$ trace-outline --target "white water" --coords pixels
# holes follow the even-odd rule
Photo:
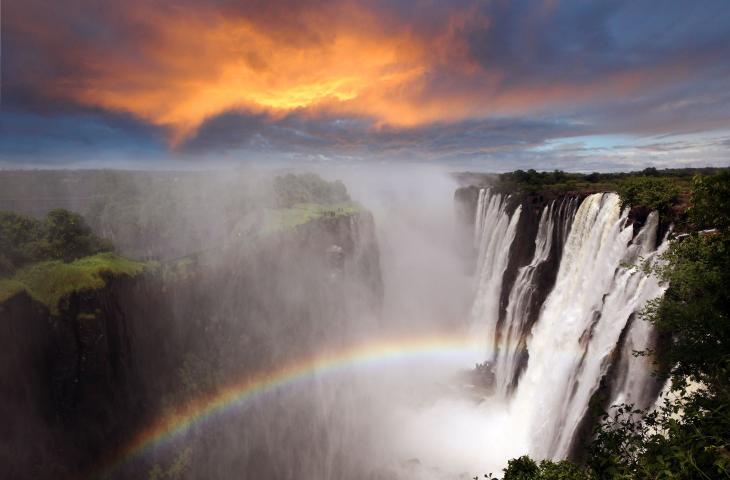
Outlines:
[[[639,318],[634,318],[629,326],[611,393],[611,404],[631,404],[642,410],[651,407],[658,397],[659,386],[656,378],[652,376],[653,366],[649,356],[635,356],[632,352],[653,350],[655,330],[650,323]],[[657,213],[653,212],[647,220],[647,224],[637,237],[634,243],[643,242],[640,254],[645,262],[654,262],[667,249],[669,244],[666,239],[657,250],[650,252],[656,233],[658,222]],[[663,294],[668,286],[659,284],[656,277],[645,277],[642,286],[645,298],[644,302]]]
[[[508,263],[510,248],[515,237],[516,228],[521,212],[521,206],[510,216],[507,211],[508,197],[504,197],[500,194],[492,194],[489,189],[481,189],[479,195],[475,227],[477,232],[475,238],[478,248],[478,276],[477,291],[471,314],[472,320],[471,337],[475,352],[481,350],[484,354],[475,361],[483,361],[491,359],[499,312],[499,305],[503,275]]]
[[[480,193],[476,220],[479,251],[478,289],[472,317],[487,348],[483,360],[495,359],[497,393],[507,400],[507,408],[514,427],[527,429],[516,434],[527,437],[527,453],[536,458],[564,458],[569,454],[576,432],[586,415],[590,401],[613,363],[617,363],[610,395],[613,402],[630,402],[642,407],[651,404],[656,393],[647,358],[631,356],[632,350],[642,350],[651,346],[652,330],[650,325],[636,317],[648,300],[660,296],[664,290],[657,280],[631,265],[658,255],[655,242],[658,219],[656,214],[651,214],[642,230],[634,238],[632,226],[626,226],[628,211],[621,212],[618,195],[612,194],[595,194],[586,198],[578,208],[565,243],[555,284],[543,305],[527,341],[528,363],[512,398],[508,397],[511,382],[519,366],[520,338],[524,336],[526,310],[535,287],[534,274],[537,266],[548,259],[556,223],[555,205],[548,206],[542,211],[532,262],[519,270],[511,291],[496,357],[490,356],[490,347],[495,337],[502,277],[508,261],[509,248],[515,237],[514,227],[520,211],[508,218],[502,197],[485,190]],[[624,347],[618,356],[622,331]]]
[[[506,397],[512,387],[520,365],[520,357],[525,346],[522,341],[524,329],[530,313],[530,305],[538,287],[536,283],[535,275],[539,266],[548,260],[552,246],[556,225],[560,221],[561,213],[566,215],[565,209],[571,216],[573,201],[557,204],[552,202],[544,208],[541,215],[535,241],[535,250],[531,263],[519,269],[508,300],[504,324],[497,347],[497,355],[494,368],[497,393],[502,397]],[[564,239],[568,231],[560,231],[560,236]],[[561,229],[567,222],[556,226]]]

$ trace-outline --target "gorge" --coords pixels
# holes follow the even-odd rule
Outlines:
[[[638,315],[648,301],[661,295],[666,288],[636,265],[653,260],[665,247],[657,214],[630,215],[615,193],[564,193],[549,198],[499,191],[490,185],[459,185],[452,175],[425,173],[408,189],[400,176],[354,175],[341,174],[357,206],[319,197],[320,206],[299,203],[231,213],[233,219],[198,220],[228,226],[222,241],[201,240],[206,249],[183,257],[142,261],[133,273],[102,273],[102,286],[59,293],[56,304],[44,304],[38,293],[51,277],[33,287],[23,286],[1,299],[3,410],[9,412],[3,462],[19,479],[32,467],[40,478],[230,478],[231,471],[249,478],[465,478],[504,467],[506,460],[527,453],[536,458],[580,458],[580,446],[597,420],[593,407],[625,402],[646,408],[656,400],[661,386],[651,374],[650,358],[632,356],[633,351],[653,349],[658,336]],[[291,177],[284,182],[286,194],[308,195],[311,179]]]

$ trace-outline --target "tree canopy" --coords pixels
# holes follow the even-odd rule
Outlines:
[[[56,209],[51,211],[41,220],[11,212],[0,212],[0,275],[7,275],[25,264],[46,260],[61,260],[66,262],[97,253],[112,250],[112,245],[107,241],[95,236],[81,215],[62,209]]]
[[[658,211],[662,215],[667,213],[676,202],[680,193],[680,188],[674,179],[665,177],[649,176],[639,176],[625,179],[618,187],[618,193],[621,198],[622,206],[629,206],[638,205],[648,207],[649,209]]]

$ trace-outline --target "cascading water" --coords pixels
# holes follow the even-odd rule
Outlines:
[[[630,404],[642,409],[648,408],[654,404],[661,389],[661,383],[652,373],[651,358],[642,355],[638,356],[633,352],[652,350],[656,347],[656,331],[649,322],[640,320],[635,314],[629,320],[615,376],[611,390],[611,404]],[[655,262],[665,252],[669,245],[666,240],[654,251],[647,254],[654,242],[658,225],[658,216],[656,212],[652,212],[647,220],[647,224],[634,241],[635,244],[642,244],[641,253],[644,262]],[[642,276],[646,283],[642,285],[645,297],[644,302],[663,294],[667,286],[659,284],[657,278],[653,276],[648,277]]]
[[[485,359],[494,361],[496,392],[508,400],[510,412],[526,420],[530,438],[529,454],[537,458],[565,458],[571,451],[575,435],[586,416],[591,399],[613,365],[615,373],[608,394],[612,402],[630,402],[642,407],[652,404],[657,392],[646,358],[634,358],[632,351],[650,348],[653,336],[652,327],[636,317],[646,302],[661,295],[665,287],[641,269],[630,266],[643,260],[651,261],[663,251],[655,249],[658,216],[653,212],[635,237],[633,226],[627,224],[628,210],[621,211],[619,197],[614,193],[594,194],[586,197],[575,212],[575,199],[549,203],[541,212],[532,261],[518,271],[509,294],[503,321],[498,323],[500,293],[520,208],[509,217],[503,197],[482,189],[479,195],[476,223],[479,248],[478,288],[473,310],[473,318],[482,342],[487,338]],[[547,261],[556,238],[564,242],[554,286],[538,311],[530,298],[540,286],[535,272]],[[566,227],[570,222],[558,221],[559,213],[573,217],[569,232]],[[527,366],[519,379],[523,363],[521,355],[527,349]],[[494,355],[489,355],[492,337],[498,339]],[[536,319],[533,324],[527,321],[531,308]]]
[[[521,205],[510,216],[508,212],[508,198],[500,194],[494,194],[488,189],[481,189],[479,193],[475,227],[475,241],[478,248],[478,276],[477,291],[472,310],[471,340],[475,350],[483,352],[477,361],[491,360],[493,342],[496,335],[496,329],[499,312],[499,302],[502,286],[502,278],[508,262],[510,248],[515,237],[517,224],[521,213]]]
[[[536,276],[540,267],[549,259],[555,239],[563,242],[567,234],[565,217],[572,216],[575,205],[575,198],[560,202],[552,202],[543,208],[535,241],[535,251],[531,262],[519,270],[509,297],[502,331],[498,337],[497,354],[494,368],[497,393],[503,397],[507,397],[517,380],[525,347],[525,328],[530,318],[535,296],[539,287]]]
[[[654,248],[649,235],[639,236],[636,244],[631,244],[633,228],[625,226],[627,212],[621,214],[618,195],[613,194],[594,194],[585,199],[578,211],[568,239],[555,287],[546,301],[528,344],[530,359],[526,372],[518,388],[515,404],[521,411],[531,411],[533,431],[531,453],[537,457],[564,458],[569,452],[574,434],[586,412],[591,398],[610,363],[610,357],[629,318],[650,299],[662,293],[657,284],[641,272],[620,265],[637,261],[639,255],[648,253]],[[648,231],[656,233],[656,216],[652,216]]]

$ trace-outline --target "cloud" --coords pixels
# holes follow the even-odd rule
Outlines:
[[[68,126],[76,115],[80,125],[88,125],[90,111],[102,126],[123,118],[136,125],[133,136],[123,135],[122,143],[135,138],[184,155],[235,150],[273,153],[375,156],[419,155],[438,160],[491,158],[512,151],[522,153],[553,138],[602,133],[661,134],[730,128],[730,56],[730,15],[723,1],[706,1],[701,6],[681,2],[603,1],[454,0],[292,1],[166,0],[162,1],[28,0],[6,4],[3,14],[3,114],[37,114],[45,132],[51,119]],[[102,135],[102,145],[114,143]],[[22,144],[22,134],[11,143]]]

